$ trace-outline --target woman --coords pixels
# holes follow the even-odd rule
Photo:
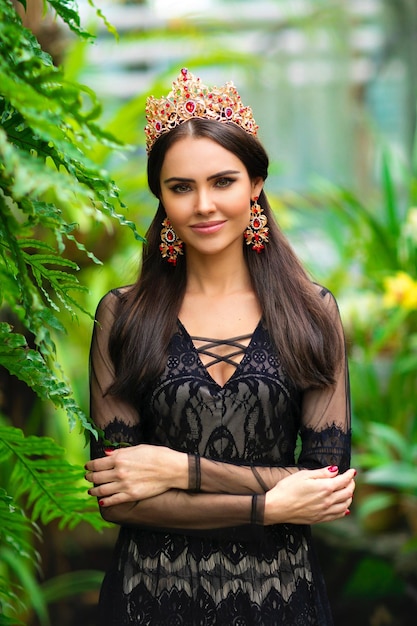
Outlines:
[[[354,490],[354,470],[350,468],[350,420],[347,370],[342,329],[336,303],[327,290],[311,282],[275,222],[263,190],[269,160],[256,136],[257,128],[250,109],[242,104],[233,84],[210,90],[184,68],[167,98],[147,100],[148,181],[160,205],[146,237],[140,276],[135,285],[113,290],[100,301],[91,350],[91,415],[105,438],[94,442],[86,478],[95,485],[88,492],[98,498],[103,517],[121,526],[112,564],[101,589],[100,626],[183,624],[188,625],[330,625],[332,621],[321,573],[312,547],[310,524],[335,520],[348,514]]]

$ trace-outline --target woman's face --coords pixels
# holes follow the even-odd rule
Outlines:
[[[262,178],[251,180],[245,167],[238,157],[211,139],[205,138],[184,137],[172,145],[166,153],[160,175],[161,199],[167,215],[178,236],[183,240],[187,247],[187,253],[194,252],[212,255],[223,251],[231,246],[242,252],[243,231],[249,226],[250,210],[250,200],[260,195],[263,184]]]

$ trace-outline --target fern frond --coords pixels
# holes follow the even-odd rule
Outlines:
[[[20,600],[18,593],[10,588],[10,581],[0,577],[0,626],[25,626],[24,622],[15,617],[10,617],[10,615],[16,612],[16,607],[20,606],[24,607]],[[6,612],[10,614],[6,615]]]
[[[74,428],[76,421],[85,429],[96,435],[96,430],[90,421],[73,399],[71,390],[64,381],[60,380],[48,366],[41,353],[35,350],[28,348],[25,337],[15,332],[9,324],[2,322],[0,326],[0,364],[34,390],[42,400],[51,400],[56,406],[65,410],[69,420],[70,428]]]
[[[34,547],[32,542],[26,539],[33,533],[39,537],[40,535],[35,524],[25,516],[24,512],[16,502],[14,498],[9,495],[6,490],[0,487],[0,546],[6,546],[16,554],[31,561],[32,563],[40,561],[39,556]],[[9,453],[0,445],[0,453],[3,460],[7,459]]]
[[[13,563],[27,563],[32,571],[40,562],[40,558],[33,545],[31,534],[40,537],[36,524],[27,518],[23,511],[13,498],[4,489],[0,487],[0,562],[5,566],[9,560]],[[16,625],[23,624],[14,617],[9,617],[18,609],[24,609],[24,604],[21,599],[22,593],[20,586],[0,576],[0,625],[5,624]],[[0,456],[7,458],[3,450]]]
[[[82,521],[86,521],[97,529],[107,526],[98,513],[95,500],[87,495],[87,488],[84,478],[85,471],[82,467],[71,465],[66,459],[66,452],[51,439],[46,437],[29,436],[25,437],[21,430],[10,427],[0,427],[0,451],[2,457],[13,461],[13,468],[10,479],[10,485],[13,490],[16,499],[26,497],[27,506],[31,508],[31,521],[39,520],[45,525],[58,518],[60,528],[66,526],[73,528]]]
[[[28,275],[27,268],[18,245],[17,239],[14,233],[18,231],[17,222],[6,199],[0,193],[0,248],[1,260],[3,260],[5,270],[7,271],[14,280],[20,296],[20,300],[25,310],[29,316],[32,309],[33,299],[33,291],[32,284]],[[0,183],[1,181],[1,171],[0,173]]]
[[[21,587],[24,599],[22,603],[24,607],[28,596],[34,611],[39,618],[41,626],[50,626],[49,618],[46,604],[40,590],[36,579],[34,570],[29,563],[20,558],[16,558],[15,554],[7,548],[0,548],[0,555],[2,562],[6,564],[20,584],[14,586],[18,589]]]

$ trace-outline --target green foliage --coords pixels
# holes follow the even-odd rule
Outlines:
[[[9,488],[15,499],[20,500],[25,497],[32,521],[40,520],[44,525],[58,518],[60,527],[68,525],[71,529],[81,521],[87,521],[97,528],[103,527],[103,523],[97,513],[95,503],[92,498],[86,499],[86,489],[83,468],[70,465],[66,459],[66,451],[49,438],[36,436],[25,437],[21,430],[9,427],[0,427],[0,462],[13,461],[13,469],[9,478]]]
[[[94,433],[92,425],[75,402],[70,389],[66,383],[57,377],[48,365],[40,352],[29,348],[24,336],[13,331],[9,324],[0,321],[0,364],[12,374],[24,381],[35,391],[42,400],[49,400],[66,411],[71,428],[77,420],[87,429]],[[48,314],[44,312],[45,323],[48,323]]]
[[[95,570],[84,570],[82,571],[60,575],[42,585],[43,597],[47,603],[55,602],[61,599],[65,599],[71,597],[76,597],[89,590],[99,589],[103,579],[103,572]]]
[[[22,608],[19,598],[24,580],[20,577],[21,586],[11,583],[10,578],[5,578],[4,564],[9,564],[13,567],[24,562],[34,563],[38,562],[39,558],[34,549],[32,543],[28,538],[34,533],[38,534],[37,526],[25,516],[23,511],[15,502],[13,497],[7,494],[6,490],[0,487],[0,561],[3,565],[0,569],[0,606],[7,612]],[[0,613],[0,624],[22,624],[8,618]]]
[[[370,557],[366,557],[361,561],[349,582],[346,586],[345,593],[347,597],[360,598],[368,598],[387,597],[387,595],[397,595],[403,593],[404,589],[404,585],[388,562],[380,558]]]
[[[384,146],[380,152],[377,174],[378,189],[374,189],[372,195],[362,198],[350,190],[325,182],[319,183],[315,203],[323,208],[323,225],[339,261],[326,279],[326,284],[337,294],[346,331],[350,362],[353,417],[353,462],[360,470],[359,481],[372,489],[357,507],[360,518],[364,520],[367,516],[417,498],[416,464],[417,460],[417,238],[416,218],[417,182],[413,164],[406,164],[401,156],[392,149]],[[394,520],[394,525],[403,518],[400,513]]]
[[[83,289],[71,271],[77,269],[75,264],[61,257],[68,241],[74,242],[80,250],[86,250],[74,235],[76,224],[67,222],[64,216],[75,209],[97,220],[103,220],[103,216],[115,217],[120,223],[128,225],[139,240],[135,226],[115,210],[115,203],[122,207],[117,188],[106,172],[94,164],[88,155],[98,143],[114,148],[119,147],[118,141],[98,127],[95,121],[101,110],[92,91],[66,80],[62,71],[54,67],[49,56],[42,51],[33,35],[23,28],[12,7],[6,1],[4,18],[0,22],[0,36],[2,43],[2,54],[0,58],[0,157],[2,164],[0,171],[1,194],[0,203],[1,270],[5,286],[2,294],[3,300],[15,304],[17,294],[19,307],[12,306],[29,331],[34,334],[41,352],[49,357],[54,353],[48,327],[56,328],[59,324],[49,309],[45,326],[45,301],[51,309],[59,310],[58,302],[74,314],[78,304],[70,292]],[[74,4],[54,2],[55,8],[62,3],[63,17],[68,18],[68,6]],[[48,244],[33,243],[40,238],[49,239]],[[13,285],[18,275],[18,295]]]
[[[91,156],[102,147],[114,151],[123,149],[122,143],[98,124],[101,106],[92,90],[67,79],[62,69],[56,67],[30,31],[24,28],[10,0],[1,0],[0,7],[0,366],[25,383],[40,399],[66,414],[71,430],[75,425],[97,436],[96,431],[77,403],[57,358],[55,343],[57,334],[66,332],[63,313],[73,321],[79,312],[89,312],[79,299],[89,290],[76,277],[80,265],[69,256],[72,250],[88,264],[101,263],[94,254],[88,251],[73,215],[79,213],[92,229],[98,223],[109,225],[111,220],[129,228],[136,240],[142,240],[133,222],[122,214],[126,207],[120,200],[118,188],[110,176]],[[66,451],[51,438],[25,434],[2,419],[0,431],[0,624],[21,624],[26,605],[36,612],[42,626],[49,623],[47,604],[64,589],[58,580],[43,590],[37,581],[38,556],[33,547],[35,538],[41,532],[35,522],[46,525],[57,519],[58,526],[71,528],[84,521],[99,529],[105,525],[97,511],[96,503],[87,496],[83,467],[69,463]],[[88,41],[92,36],[81,27],[76,1],[72,0],[49,0],[48,4],[78,36]],[[88,574],[90,588],[97,585],[97,575]],[[110,30],[114,30],[97,9]]]

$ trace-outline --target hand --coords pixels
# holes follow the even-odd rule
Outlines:
[[[85,466],[88,471],[85,477],[88,481],[94,483],[94,487],[90,489],[88,493],[93,496],[98,497],[100,506],[111,506],[131,502],[135,502],[158,495],[172,488],[188,489],[188,461],[187,454],[176,451],[166,447],[146,444],[141,444],[134,446],[106,451],[106,456],[101,458],[89,461]]]
[[[304,524],[313,524],[334,520],[345,516],[351,504],[355,487],[354,477],[357,473],[353,468],[340,475],[335,467],[316,470],[302,470],[282,479],[275,487],[266,493],[265,506],[265,524],[285,523]]]

